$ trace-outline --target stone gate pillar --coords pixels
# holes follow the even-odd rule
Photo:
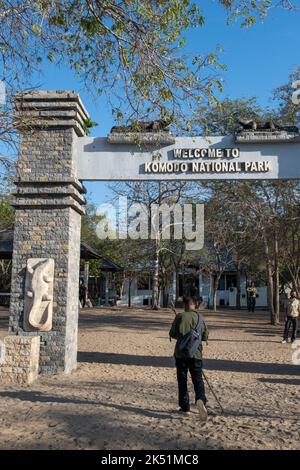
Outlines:
[[[85,135],[85,122],[88,115],[77,94],[67,91],[36,91],[16,97],[16,125],[20,134],[20,147],[17,171],[16,189],[13,194],[12,204],[16,210],[14,234],[10,315],[9,329],[12,334],[30,336],[40,335],[40,354],[39,369],[42,374],[68,373],[76,367],[77,348],[78,306],[81,216],[84,212],[83,206],[85,202],[83,185],[76,179],[76,151],[78,138]],[[51,259],[53,275],[53,260],[54,260],[52,328],[48,331],[42,331],[38,328],[24,328],[24,316],[25,284],[28,269],[27,264],[29,259]]]

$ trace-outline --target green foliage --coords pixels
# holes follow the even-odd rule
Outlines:
[[[92,203],[88,203],[86,207],[86,214],[82,217],[81,230],[81,240],[88,244],[90,246],[97,249],[99,242],[96,232],[96,228],[98,223],[103,219],[103,216],[97,214],[96,208]]]
[[[218,102],[213,106],[203,105],[198,107],[194,113],[194,117],[190,125],[195,135],[199,135],[199,133],[206,135],[225,135],[234,134],[240,127],[238,119],[251,119],[261,121],[274,120],[280,124],[300,126],[299,106],[292,104],[292,83],[300,78],[300,69],[298,66],[290,75],[287,83],[275,89],[272,99],[274,105],[273,108],[262,108],[258,103],[255,97],[236,99],[225,98],[222,102]]]
[[[232,134],[239,128],[238,119],[244,118],[249,119],[262,119],[267,113],[258,104],[256,98],[252,97],[253,98],[235,99],[232,100],[228,98],[214,106],[201,106],[196,110],[194,118],[192,122],[192,127],[195,134],[212,135],[225,135]]]
[[[183,52],[186,42],[185,33],[192,28],[201,28],[206,24],[199,2],[188,0],[126,0],[119,2],[112,0],[62,0],[58,2],[40,1],[3,0],[0,4],[1,27],[0,34],[0,61],[6,81],[13,87],[32,86],[32,72],[41,68],[45,59],[58,65],[62,63],[72,68],[85,83],[99,94],[108,93],[112,109],[117,113],[117,119],[128,120],[138,117],[153,115],[158,115],[161,104],[172,114],[181,115],[182,107],[192,107],[197,103],[215,102],[215,90],[221,89],[222,85],[217,73],[223,68],[218,57],[218,51],[205,54],[198,50],[195,57],[184,56]],[[249,26],[259,18],[263,18],[270,7],[276,4],[271,1],[218,0],[228,10],[230,18],[242,18],[242,25]]]
[[[2,195],[0,193],[0,230],[4,230],[12,227],[13,226],[14,218],[14,212],[13,208],[9,205],[9,200],[8,196]]]
[[[11,2],[3,1],[0,5],[0,12],[2,20],[0,40],[5,48],[7,69],[15,78],[17,72],[27,75],[39,66],[44,55],[50,62],[64,63],[72,68],[88,86],[93,86],[99,94],[106,90],[112,98],[113,109],[118,109],[120,103],[127,99],[127,116],[146,113],[146,107],[155,113],[160,103],[164,102],[170,107],[174,107],[181,98],[197,99],[201,96],[209,97],[213,93],[214,81],[213,77],[199,75],[206,66],[217,66],[217,60],[212,61],[213,54],[190,63],[182,57],[179,51],[185,44],[184,32],[190,28],[203,27],[204,19],[198,4],[189,0],[157,0],[149,2],[128,0],[120,3],[113,0],[73,0],[75,1],[45,2],[14,1],[11,9]],[[24,52],[21,56],[20,49]]]
[[[151,247],[143,240],[102,240],[97,236],[96,229],[99,222],[103,220],[103,216],[97,214],[96,208],[93,204],[89,203],[86,208],[86,214],[82,217],[81,236],[81,240],[96,250],[101,254],[109,258],[118,264],[122,266],[128,271],[132,270],[140,264],[141,267],[150,260]],[[92,260],[90,263],[90,272],[94,275],[99,275],[101,271],[99,267],[102,262],[98,260]]]
[[[228,20],[230,24],[231,23],[237,20],[241,21],[241,27],[249,27],[256,23],[258,20],[262,20],[266,17],[268,13],[271,8],[281,7],[290,10],[296,10],[297,5],[297,1],[287,0],[219,0],[220,3],[230,12]]]
[[[287,83],[277,88],[274,93],[274,101],[278,108],[278,115],[281,120],[284,124],[292,124],[300,126],[300,119],[299,106],[293,104],[291,99],[292,87],[292,83],[295,81],[300,80],[300,67],[297,67],[290,75]]]
[[[94,121],[91,120],[91,118],[86,118],[84,122],[83,128],[88,136],[90,133],[91,128],[92,128],[98,125],[98,123]]]

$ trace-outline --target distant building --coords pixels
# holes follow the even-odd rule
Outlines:
[[[177,291],[177,298],[181,300],[186,290],[193,286],[204,304],[211,306],[213,301],[213,295],[212,280],[210,276],[195,267],[190,266],[184,269],[184,273],[182,269],[178,274],[174,273],[172,285],[169,290],[169,301],[173,300]],[[151,305],[153,292],[152,289],[152,269],[136,269],[135,273],[131,276],[130,281],[127,277],[124,283],[123,294],[117,304],[121,306],[128,306],[129,289],[130,287],[131,306],[144,306]],[[217,307],[236,307],[237,293],[237,272],[233,265],[229,270],[224,271],[220,279],[217,291]],[[256,308],[268,308],[267,286],[261,287],[257,286],[257,291]],[[240,297],[241,308],[247,308],[247,293],[246,288],[249,281],[244,272],[240,276],[241,299]],[[162,294],[161,297],[161,305],[162,303]]]

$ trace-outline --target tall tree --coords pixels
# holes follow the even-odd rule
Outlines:
[[[147,237],[152,250],[153,270],[153,308],[158,309],[160,305],[160,291],[161,271],[168,262],[164,257],[169,257],[172,249],[164,240],[163,226],[158,212],[156,212],[156,207],[165,204],[172,206],[182,201],[182,199],[187,197],[188,193],[188,185],[184,182],[139,182],[137,183],[121,183],[111,186],[116,199],[120,196],[127,197],[128,208],[132,207],[136,204],[141,204],[144,206],[148,224]],[[164,280],[166,284],[168,278],[166,270]]]
[[[243,240],[231,233],[231,239],[235,241],[236,250],[232,250],[231,255],[237,264],[241,249],[247,256],[247,243],[251,244],[254,252],[263,248],[265,262],[271,323],[276,324],[279,320],[279,309],[280,277],[282,257],[285,251],[286,270],[293,279],[293,286],[297,283],[297,271],[290,261],[291,257],[287,253],[295,253],[297,234],[297,216],[295,212],[298,205],[298,182],[290,182],[244,181],[233,183],[210,183],[208,187],[218,200],[216,211],[220,217],[226,217],[227,221],[223,229],[229,234],[233,229],[240,231],[234,222],[234,218],[247,221],[247,237]],[[236,131],[238,117],[261,119],[273,118],[289,124],[298,124],[296,108],[291,101],[291,82],[298,77],[299,70],[291,75],[289,84],[279,87],[274,94],[275,108],[267,111],[259,107],[255,98],[231,100],[227,99],[214,108],[201,107],[197,114],[196,124],[200,131],[221,135],[231,134]],[[283,228],[288,225],[291,229],[291,240],[286,235],[290,231]],[[226,213],[226,202],[230,208],[230,213]],[[247,257],[247,262],[251,264],[251,257]],[[288,212],[293,213],[293,217],[289,216]],[[232,212],[233,219],[229,216]]]
[[[289,78],[287,82],[281,86],[277,87],[274,92],[273,97],[274,102],[278,110],[278,118],[285,124],[294,124],[300,126],[300,119],[299,106],[295,105],[292,101],[291,97],[292,85],[294,81],[300,80],[300,67],[296,67],[294,71],[290,73]]]

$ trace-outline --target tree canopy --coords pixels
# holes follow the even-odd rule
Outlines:
[[[14,93],[38,87],[36,73],[45,70],[45,65],[50,62],[57,66],[63,65],[73,70],[95,96],[105,94],[116,121],[125,122],[148,116],[173,118],[177,125],[183,129],[190,120],[189,115],[199,106],[216,103],[216,91],[223,89],[219,71],[225,68],[218,58],[219,50],[206,52],[204,43],[193,56],[185,51],[186,37],[189,30],[205,27],[204,2],[188,0],[67,0],[21,0],[1,0],[0,5],[0,81],[6,84],[6,104],[0,99],[0,173],[9,163],[8,155],[15,155],[16,136],[13,125],[12,101]],[[283,0],[279,1],[265,0],[252,1],[238,0],[217,0],[218,4],[228,12],[228,22],[239,21],[242,26],[250,26],[267,15],[271,7],[293,9],[300,2]]]
[[[123,111],[128,111],[127,116],[153,112],[173,112],[176,107],[204,99],[213,99],[215,87],[220,88],[221,84],[214,69],[221,65],[215,53],[199,53],[193,57],[189,57],[182,52],[186,41],[185,34],[189,29],[203,27],[205,23],[201,2],[188,0],[153,0],[149,1],[137,0],[108,0],[38,1],[2,0],[0,4],[1,29],[0,34],[0,79],[5,80],[8,86],[16,87],[32,86],[32,72],[41,69],[45,61],[66,65],[74,70],[85,83],[94,86],[98,94],[108,93],[117,118],[123,118]],[[259,18],[263,18],[272,6],[292,8],[295,2],[263,0],[259,1],[229,0],[218,1],[229,12],[229,18],[239,18],[243,26],[249,26]]]

